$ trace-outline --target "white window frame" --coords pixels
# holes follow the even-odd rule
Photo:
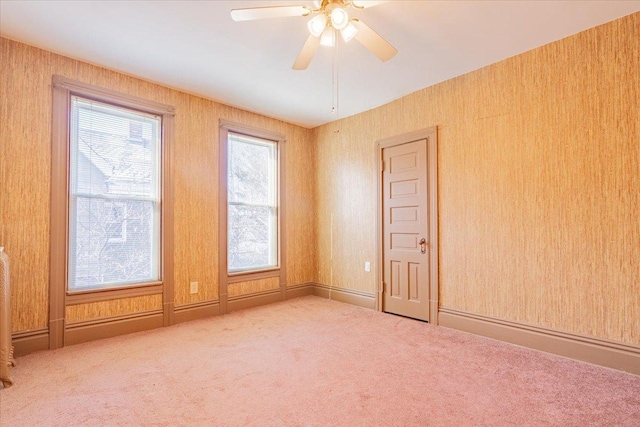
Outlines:
[[[267,147],[273,150],[272,152],[270,178],[273,179],[270,197],[271,201],[266,204],[262,204],[230,201],[227,197],[227,232],[229,225],[229,209],[233,206],[260,207],[269,208],[276,221],[271,223],[275,229],[269,229],[271,250],[273,250],[272,256],[268,265],[233,269],[228,266],[227,271],[230,276],[243,274],[260,271],[275,270],[279,269],[279,263],[280,246],[278,213],[279,209],[279,180],[278,173],[279,169],[278,154],[278,142],[262,138],[241,134],[234,132],[227,132],[227,147],[232,138],[241,143],[250,144]],[[227,260],[229,260],[230,246],[230,240],[227,238]],[[231,158],[228,153],[227,158],[227,164],[229,165]],[[227,174],[227,196],[228,194],[228,172]]]
[[[161,207],[162,201],[162,131],[162,116],[157,114],[120,105],[116,103],[101,99],[92,99],[86,96],[72,93],[70,99],[76,99],[77,110],[72,110],[69,115],[69,149],[70,153],[68,187],[68,222],[67,257],[68,263],[67,292],[72,293],[93,290],[111,289],[142,285],[150,283],[161,283],[162,279],[161,259],[162,255]],[[97,194],[79,191],[77,187],[78,176],[74,174],[74,169],[78,167],[72,159],[78,154],[79,132],[72,124],[79,126],[79,118],[73,114],[80,114],[80,110],[89,107],[93,110],[126,119],[138,119],[145,116],[158,121],[157,138],[152,168],[154,174],[153,183],[155,188],[151,196],[142,196],[118,194]],[[123,206],[123,215],[125,201],[137,201],[152,202],[153,209],[150,238],[152,245],[149,249],[150,263],[150,277],[144,279],[95,283],[85,286],[71,286],[72,278],[76,268],[75,259],[72,255],[77,243],[74,231],[78,221],[77,204],[78,198],[93,200],[100,200]],[[122,232],[120,237],[107,238],[105,243],[122,243],[126,241],[126,224],[122,224]]]

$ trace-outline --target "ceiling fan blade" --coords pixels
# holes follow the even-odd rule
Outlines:
[[[383,62],[387,61],[397,54],[397,49],[368,26],[358,19],[353,19],[352,22],[358,31],[354,38],[357,40],[379,58]]]
[[[357,7],[355,8],[363,9],[375,6],[386,3],[390,0],[353,0],[352,2],[352,6]]]
[[[294,63],[292,68],[295,70],[303,70],[307,68],[320,45],[320,37],[315,37],[310,34]]]
[[[265,7],[251,8],[235,9],[231,10],[231,16],[234,21],[242,21],[282,17],[305,16],[309,15],[312,11],[311,9],[305,6],[276,6],[272,7]]]

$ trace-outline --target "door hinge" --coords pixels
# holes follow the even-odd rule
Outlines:
[[[385,161],[382,161],[381,164],[381,172],[384,172],[385,168]]]

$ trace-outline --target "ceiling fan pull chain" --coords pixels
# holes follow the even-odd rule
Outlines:
[[[336,118],[339,118],[339,105],[340,101],[339,96],[339,50],[338,46],[340,42],[336,40],[335,56],[336,54]]]
[[[336,115],[336,118],[339,118],[339,85],[338,48],[339,42],[337,39],[334,48],[332,62],[332,89],[333,99],[331,112]]]

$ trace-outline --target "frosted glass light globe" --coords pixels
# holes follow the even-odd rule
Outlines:
[[[344,28],[348,25],[349,21],[348,14],[345,9],[341,8],[336,8],[331,11],[331,21],[332,25],[336,30],[340,30]]]
[[[325,29],[327,21],[327,17],[323,14],[320,14],[313,18],[308,22],[308,28],[310,33],[315,37],[319,37]]]

